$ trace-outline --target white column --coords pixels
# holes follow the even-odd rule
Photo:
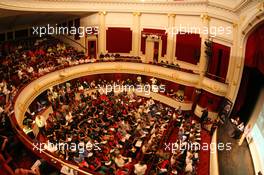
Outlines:
[[[148,36],[146,39],[146,43],[145,56],[145,62],[148,63],[151,61],[152,62],[153,62],[154,50],[154,40]]]
[[[233,79],[235,64],[237,55],[238,43],[237,32],[238,34],[238,24],[234,22],[233,25],[233,43],[231,49],[229,63],[227,75],[226,80],[228,83]]]
[[[167,36],[168,34],[167,41],[167,46],[166,61],[170,62],[168,63],[173,63],[174,53],[175,39],[176,37],[173,29],[175,24],[175,16],[177,15],[173,14],[168,14],[168,21]]]
[[[98,55],[102,54],[101,53],[105,54],[106,52],[106,31],[105,18],[106,12],[99,12],[99,27],[98,42]]]
[[[161,62],[162,52],[162,44],[163,46],[162,40],[160,37],[158,40],[159,45],[158,54],[158,62]]]
[[[242,38],[241,34],[240,36],[241,31],[239,31],[239,27],[237,23],[234,23],[233,26],[233,42],[232,53],[230,59],[228,71],[228,91],[226,97],[227,98],[234,102],[239,89],[240,82],[242,77],[243,69],[243,53],[242,42],[240,38]]]
[[[200,79],[199,83],[199,87],[201,87],[204,76],[208,66],[208,62],[207,57],[205,53],[206,47],[205,42],[207,38],[208,40],[209,36],[207,34],[203,33],[200,34],[201,38],[201,49],[200,53],[199,68]],[[209,29],[210,17],[207,15],[201,15],[202,21],[203,21],[203,25],[204,27],[208,27]]]
[[[140,12],[134,12],[133,15],[133,26],[132,31],[133,29],[132,42],[132,52],[133,56],[139,56],[140,50],[140,36],[141,38],[140,29],[140,16],[141,16]]]

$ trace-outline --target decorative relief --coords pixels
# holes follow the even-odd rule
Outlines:
[[[228,85],[223,83],[218,82],[214,80],[204,77],[202,83],[202,89],[204,89],[212,93],[220,96],[224,96],[227,92],[227,89]]]
[[[36,91],[39,91],[40,87],[37,83],[34,87],[35,92]]]
[[[100,15],[106,15],[108,13],[105,11],[101,11],[97,13]]]
[[[150,72],[150,69],[147,67],[145,67],[144,70],[146,72]]]
[[[233,28],[237,28],[238,26],[238,22],[237,21],[233,21]]]
[[[212,85],[211,89],[217,92],[219,92],[219,88],[218,85],[212,84]]]
[[[174,14],[168,13],[168,17],[174,17],[172,18],[176,17],[176,14]]]
[[[172,73],[172,78],[176,79],[176,81],[179,77],[179,74],[175,73],[173,75]]]
[[[152,0],[145,3],[139,1],[113,1],[103,0],[99,1],[85,0],[80,1],[72,0],[37,0],[38,3],[32,1],[8,0],[1,0],[0,8],[14,10],[21,10],[28,11],[29,9],[35,11],[57,11],[58,9],[62,9],[65,11],[82,11],[86,10],[89,11],[99,12],[100,15],[106,15],[106,11],[115,12],[127,12],[139,11],[143,13],[145,12],[148,13],[151,9],[151,12],[156,13],[173,13],[176,11],[180,14],[198,14],[202,13],[203,9],[206,8],[211,11],[215,14],[221,14],[221,18],[226,20],[230,20],[230,16],[235,16],[236,10],[231,8],[226,5],[206,0],[202,0],[198,1],[194,0],[182,1],[179,2],[175,1],[158,1]],[[136,12],[136,15],[140,15],[140,13]],[[102,10],[107,10],[103,12]],[[244,3],[247,5],[248,3]]]
[[[258,11],[263,11],[264,9],[264,2],[262,2],[258,4],[257,7]]]
[[[207,15],[209,14],[201,14],[201,16],[200,16],[204,23],[205,22],[210,22],[211,18],[211,17]]]
[[[24,110],[24,105],[21,103],[19,103],[18,106],[19,110],[22,111]]]
[[[139,12],[133,12],[133,16],[141,16],[141,13]]]

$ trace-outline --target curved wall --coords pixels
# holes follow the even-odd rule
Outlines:
[[[101,63],[84,64],[67,68],[50,73],[41,77],[34,81],[24,88],[21,92],[17,97],[15,104],[15,114],[17,118],[18,123],[21,127],[22,122],[20,116],[23,116],[26,110],[33,100],[41,93],[50,87],[64,82],[73,79],[87,75],[106,73],[126,73],[139,74],[156,77],[181,84],[194,87],[198,86],[199,76],[194,74],[182,72],[171,69],[153,65],[138,63],[116,62],[107,63],[106,61]],[[210,83],[204,83],[202,87],[204,89],[208,89],[215,94],[220,94],[218,95],[224,96],[227,90],[225,84],[218,83],[211,80]]]
[[[226,80],[228,87],[226,98],[234,102],[236,98],[243,70],[245,47],[246,40],[250,32],[264,17],[264,2],[260,1],[247,1],[237,0],[233,2],[225,0],[192,0],[180,1],[164,0],[144,1],[146,2],[128,0],[124,1],[117,0],[105,1],[107,0],[95,1],[86,0],[77,2],[73,0],[67,1],[51,1],[39,0],[37,4],[32,0],[21,1],[17,0],[1,0],[0,7],[4,9],[24,11],[43,11],[47,12],[64,11],[71,11],[92,12],[89,16],[81,18],[81,26],[99,26],[101,35],[99,34],[97,46],[99,52],[106,52],[105,39],[106,35],[104,34],[108,27],[130,27],[133,31],[132,46],[132,50],[130,54],[140,54],[140,37],[135,38],[134,36],[139,36],[141,31],[145,28],[164,29],[164,27],[172,27],[181,24],[187,24],[191,23],[197,26],[215,26],[232,27],[233,34],[229,36],[223,35],[214,38],[214,42],[216,42],[231,47],[230,60]],[[198,72],[203,76],[204,66],[204,60],[200,60],[199,64],[195,65],[184,62],[179,60],[175,61],[183,68],[187,68]],[[171,53],[165,54],[166,60],[173,61],[173,54],[176,48],[172,43],[176,37],[168,35],[168,39],[167,50]],[[97,37],[81,38],[79,42],[86,46],[88,40],[97,40]],[[201,36],[202,40],[201,54],[204,50],[202,49],[204,40],[207,36]],[[164,22],[156,23],[160,20]],[[120,18],[121,14],[124,18]],[[154,19],[161,19],[159,20],[152,20]]]
[[[14,116],[13,121],[16,120],[17,124],[13,123],[17,132],[19,137],[25,145],[34,151],[34,145],[21,129],[22,127],[22,123],[26,110],[35,98],[44,91],[48,89],[49,87],[60,84],[69,80],[90,75],[106,73],[132,73],[146,75],[168,80],[173,82],[177,82],[181,81],[186,84],[196,86],[198,76],[193,74],[181,72],[174,70],[158,66],[146,64],[138,63],[110,62],[112,63],[103,62],[99,63],[84,64],[67,68],[50,73],[47,74],[37,79],[30,83],[25,87],[21,91],[16,98],[14,109]],[[45,151],[38,153],[38,149],[35,153],[44,158],[48,160],[57,167],[60,168],[64,165],[76,170],[81,174],[91,174],[87,172],[72,164],[59,159],[53,155],[49,152]],[[173,107],[177,107],[181,105],[183,110],[191,110],[192,106],[192,103],[188,102],[181,103],[163,95],[155,93],[151,93],[150,96],[154,99]],[[217,171],[215,162],[213,163],[213,167],[211,171]],[[145,94],[137,94],[143,96]],[[216,161],[216,158],[212,159]]]

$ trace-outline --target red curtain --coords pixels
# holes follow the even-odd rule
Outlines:
[[[130,53],[130,52],[132,49],[132,30],[131,32],[130,28],[126,28],[110,27],[106,32],[106,47],[108,52],[111,53]]]
[[[209,111],[211,111],[218,112],[218,111],[223,99],[224,99],[223,97],[215,95],[206,91],[202,91],[202,93],[199,100],[198,101],[198,105],[204,108],[207,107],[208,107]]]
[[[234,111],[237,112],[241,110],[242,106],[244,106],[245,101],[248,88],[249,82],[251,75],[250,77],[250,72],[246,70],[244,70],[243,73],[242,77],[243,77],[241,81],[240,86],[236,100],[236,102],[234,106]]]
[[[264,23],[258,27],[248,38],[246,46],[245,63],[246,66],[259,69],[262,74],[264,74]]]
[[[185,85],[184,92],[184,96],[186,96],[186,99],[184,100],[191,101],[192,101],[192,99],[194,91],[194,87],[186,86]]]
[[[241,116],[241,118],[247,119],[250,115],[250,109],[256,100],[255,98],[257,98],[259,89],[263,84],[264,74],[264,35],[263,37],[264,29],[264,23],[263,23],[251,33],[247,40],[246,46],[245,61],[245,65],[240,86],[234,107],[233,113]]]
[[[221,44],[215,43],[213,43],[212,48],[212,57],[210,61],[209,59],[208,72],[209,73],[218,77],[221,77],[222,80],[225,81],[228,69],[230,54],[230,47]]]
[[[199,62],[201,47],[201,39],[199,35],[200,34],[178,34],[176,38],[176,51],[175,56],[176,56],[178,60],[184,61],[192,64],[196,64]]]
[[[146,34],[151,34],[162,35],[161,39],[162,41],[162,51],[161,55],[162,57],[166,54],[167,50],[167,35],[165,30],[155,29],[143,29],[142,33],[141,31],[141,50],[144,55],[145,53],[146,41],[146,37],[144,37],[142,36],[144,32]]]

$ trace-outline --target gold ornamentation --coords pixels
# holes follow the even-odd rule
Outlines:
[[[233,28],[237,28],[238,27],[238,23],[239,22],[235,21],[233,23]]]
[[[176,17],[176,14],[172,14],[170,13],[169,12],[168,17]]]
[[[99,12],[99,15],[106,15],[108,13],[106,11],[103,11]]]
[[[219,92],[219,88],[218,85],[214,85],[213,83],[212,88],[213,90],[217,92]]]
[[[139,12],[133,12],[133,16],[141,16],[141,13]]]
[[[206,22],[210,22],[211,18],[210,16],[206,14],[203,14],[200,16],[203,21]]]
[[[38,92],[40,88],[39,85],[35,85],[34,88],[35,91]]]
[[[258,11],[263,11],[264,9],[264,2],[260,2],[262,3],[259,3],[257,7]]]

